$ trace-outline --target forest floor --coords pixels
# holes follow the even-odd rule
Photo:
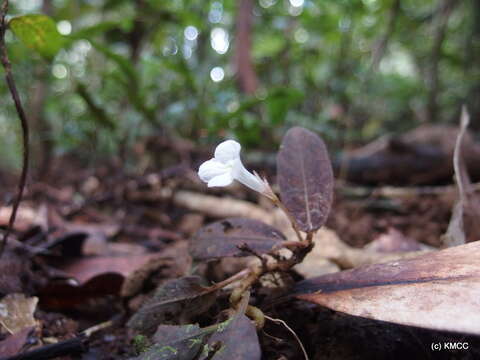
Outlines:
[[[250,209],[258,207],[258,215],[272,210],[270,205],[238,186],[220,190],[207,189],[198,179],[194,170],[187,166],[176,166],[141,176],[125,175],[109,165],[83,171],[70,168],[68,162],[57,165],[48,182],[30,184],[16,221],[15,230],[6,251],[0,261],[0,295],[19,294],[14,303],[22,309],[21,314],[31,313],[30,319],[24,319],[23,330],[11,335],[4,328],[0,335],[0,358],[6,358],[14,354],[43,349],[45,353],[30,358],[47,359],[45,348],[49,344],[62,355],[59,359],[119,359],[136,357],[140,347],[136,334],[126,327],[126,322],[151,295],[154,289],[168,280],[191,273],[192,262],[188,254],[188,243],[197,230],[206,224],[219,219],[222,212],[231,216],[257,216]],[[358,253],[375,251],[381,261],[382,254],[441,247],[440,239],[447,229],[456,195],[454,185],[438,187],[430,193],[414,187],[404,188],[403,194],[389,194],[388,188],[376,192],[350,184],[338,182],[336,188],[334,204],[326,225],[338,239],[337,246],[358,249]],[[306,348],[311,359],[404,358],[433,358],[430,348],[432,342],[459,339],[470,343],[470,351],[435,354],[435,358],[456,356],[463,359],[480,358],[480,339],[476,337],[404,326],[345,315],[313,304],[290,298],[271,303],[268,291],[288,293],[288,289],[266,289],[254,288],[252,294],[253,301],[270,316],[284,320],[296,333]],[[277,324],[268,322],[259,335],[264,359],[304,359],[302,352],[292,334]],[[207,282],[217,282],[232,274],[245,264],[244,260],[232,259],[203,266],[195,266],[195,272],[203,276]],[[290,272],[289,276],[292,281],[350,267],[332,255],[328,258],[308,259],[310,269]],[[226,294],[212,309],[195,319],[200,325],[214,324],[218,312],[227,306]],[[6,206],[0,209],[0,226],[5,229],[10,209]],[[208,199],[208,209],[201,206]],[[200,201],[191,195],[200,196]],[[10,186],[13,182],[3,181]]]

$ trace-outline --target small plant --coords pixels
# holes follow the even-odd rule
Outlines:
[[[230,256],[255,256],[260,260],[227,279],[211,286],[202,286],[200,278],[192,276],[174,280],[158,289],[153,299],[131,318],[128,326],[144,333],[152,333],[157,330],[153,338],[159,345],[172,347],[181,352],[193,343],[198,347],[192,359],[222,359],[226,356],[241,359],[260,359],[261,353],[255,329],[263,328],[265,316],[261,309],[249,304],[250,290],[265,275],[285,272],[301,262],[313,247],[313,235],[325,222],[331,207],[333,190],[333,175],[332,168],[324,142],[317,135],[303,128],[296,127],[289,130],[283,139],[277,159],[277,175],[280,193],[276,195],[267,180],[246,169],[240,159],[240,144],[230,139],[218,145],[213,158],[202,164],[199,169],[199,177],[211,187],[229,185],[235,180],[265,196],[282,209],[290,220],[297,239],[288,239],[277,229],[260,221],[244,218],[229,218],[208,225],[198,231],[192,239],[190,249],[192,257],[197,261],[204,262]],[[175,325],[165,329],[165,321],[172,318],[178,319],[177,324],[185,323],[193,316],[206,311],[214,303],[219,291],[228,286],[230,292],[229,299],[230,309],[226,309],[229,319],[211,327],[201,329],[196,327],[193,332],[186,331],[185,325]],[[236,342],[250,344],[246,348],[235,346]],[[146,350],[142,355],[145,359],[154,354]],[[170,334],[165,340],[166,333]],[[249,319],[254,321],[255,327]]]

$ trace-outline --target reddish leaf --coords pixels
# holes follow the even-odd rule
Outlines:
[[[230,218],[213,223],[201,229],[194,235],[190,244],[190,251],[193,257],[199,260],[204,260],[229,256],[247,256],[252,254],[241,250],[237,247],[246,244],[251,249],[259,253],[269,252],[273,247],[286,239],[284,235],[276,229],[259,221],[245,218]]]
[[[129,276],[132,272],[139,268],[146,263],[158,256],[159,255],[154,253],[152,254],[146,254],[131,256],[98,256],[77,258],[70,260],[61,267],[61,270],[68,274],[83,284],[97,276],[109,273],[114,273],[119,274],[125,277]]]
[[[127,297],[135,295],[142,287],[145,280],[152,272],[157,271],[159,276],[167,278],[182,276],[187,272],[190,266],[191,260],[187,252],[185,242],[180,242],[161,252],[147,254],[112,256],[99,256],[75,258],[68,258],[61,264],[56,265],[64,273],[77,280],[79,284],[63,281],[52,281],[40,291],[40,303],[52,309],[63,309],[80,304],[91,298],[102,297],[106,295],[119,295]]]
[[[294,217],[301,231],[310,232],[318,229],[324,224],[329,213],[333,197],[333,171],[326,147],[322,139],[315,134],[300,127],[294,127],[287,132],[283,139],[277,159],[278,180],[282,202]]]
[[[297,285],[295,291],[298,298],[313,302],[335,310],[358,316],[408,325],[443,330],[480,334],[480,267],[477,262],[480,257],[480,241],[443,250],[436,253],[429,253],[415,258],[388,263],[371,265],[352,270],[326,275],[301,282]]]

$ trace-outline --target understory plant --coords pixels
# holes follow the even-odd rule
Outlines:
[[[241,145],[233,140],[228,140],[218,145],[212,158],[199,167],[199,178],[211,187],[229,186],[235,180],[266,197],[286,213],[296,236],[289,240],[281,231],[259,220],[246,218],[229,218],[218,221],[201,228],[192,238],[190,244],[190,254],[197,263],[207,262],[228,257],[253,256],[259,259],[232,276],[216,284],[205,286],[202,278],[198,276],[189,276],[169,281],[157,290],[153,297],[130,319],[128,326],[138,333],[150,336],[152,345],[145,351],[138,355],[138,359],[261,359],[261,351],[256,331],[262,328],[267,317],[261,309],[249,304],[250,292],[253,286],[260,286],[265,277],[287,272],[294,266],[302,262],[313,247],[313,235],[325,223],[331,207],[333,192],[333,171],[326,147],[320,137],[304,128],[294,127],[287,132],[283,139],[277,158],[277,174],[279,194],[275,193],[267,180],[245,169],[240,157]],[[224,320],[203,328],[189,321],[207,312],[224,292],[228,292],[228,308],[223,309]]]

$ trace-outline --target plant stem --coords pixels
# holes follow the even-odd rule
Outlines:
[[[210,290],[214,291],[222,288],[227,286],[232,283],[238,281],[243,278],[250,274],[251,270],[247,268],[222,281],[215,284],[210,287]]]
[[[0,258],[3,253],[14,224],[18,208],[22,198],[27,178],[29,163],[29,130],[27,117],[22,106],[21,102],[15,83],[13,76],[5,42],[5,34],[7,26],[5,19],[8,10],[9,0],[4,0],[0,9],[0,60],[4,68],[6,81],[13,100],[15,104],[16,110],[20,120],[22,129],[23,145],[23,161],[21,174],[18,186],[18,195],[13,205],[12,211],[7,228],[0,246]]]
[[[275,205],[279,207],[285,214],[287,216],[291,223],[291,225],[294,230],[299,241],[303,241],[304,240],[298,228],[294,219],[288,210],[283,204],[274,192],[270,190],[271,192],[271,197],[269,197]]]

